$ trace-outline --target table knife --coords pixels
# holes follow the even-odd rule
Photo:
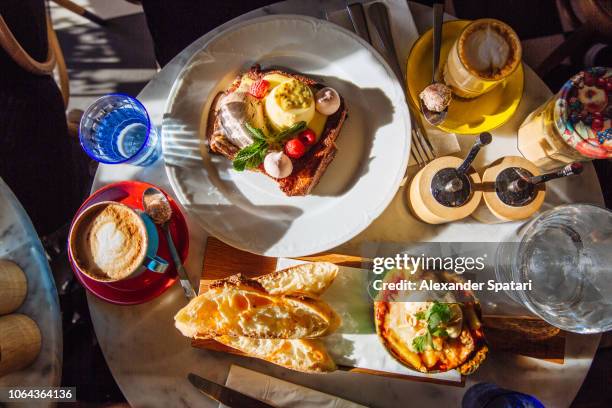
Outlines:
[[[256,408],[275,408],[274,406],[257,399],[249,396],[227,387],[201,377],[193,373],[189,373],[188,378],[192,385],[205,395],[220,403],[233,408],[245,407]]]

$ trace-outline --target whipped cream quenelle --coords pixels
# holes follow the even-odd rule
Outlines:
[[[274,178],[281,179],[287,177],[292,173],[293,169],[293,165],[291,159],[287,155],[280,151],[272,151],[267,154],[264,160],[264,169],[268,175]]]
[[[317,92],[315,96],[316,104],[316,110],[320,113],[324,115],[329,116],[337,112],[341,104],[341,100],[339,95],[337,91],[330,87],[326,87],[321,89]]]
[[[456,95],[466,98],[472,98],[484,94],[492,89],[515,71],[521,62],[522,50],[519,38],[512,28],[499,20],[491,19],[481,19],[468,24],[452,47],[444,69],[444,80]]]
[[[126,278],[135,273],[142,263],[146,255],[147,245],[147,237],[144,224],[139,215],[129,208],[119,203],[101,203],[87,209],[75,222],[70,235],[70,243],[73,259],[80,270],[94,279],[101,281],[116,281]]]

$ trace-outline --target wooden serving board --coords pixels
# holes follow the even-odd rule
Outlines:
[[[529,316],[512,316],[484,315],[483,320],[485,335],[492,352],[509,352],[546,360],[562,364],[564,359],[565,333],[538,318]],[[264,257],[236,249],[213,237],[209,237],[205,249],[203,271],[199,289],[200,293],[205,292],[212,281],[225,278],[238,273],[248,277],[255,277],[274,272],[277,266],[277,258]],[[363,268],[370,264],[369,260],[360,257],[330,253],[324,253],[297,259],[311,262],[320,261],[332,262],[340,266],[359,268]],[[462,386],[465,381],[457,382],[424,377],[405,375],[353,367],[339,367],[344,370],[420,381]],[[212,340],[192,340],[193,347],[242,355],[243,353]]]

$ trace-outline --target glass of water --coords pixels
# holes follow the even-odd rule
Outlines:
[[[124,163],[141,166],[147,166],[156,161],[161,155],[161,147],[160,138],[144,106],[136,99],[124,94],[110,94],[100,98],[91,105],[83,115],[80,124],[79,133],[80,143],[88,155],[99,162],[107,164],[117,164]]]
[[[526,284],[524,290],[509,290],[505,292],[552,325],[568,331],[580,333],[597,333],[612,330],[612,211],[585,203],[559,206],[542,214],[521,228],[517,234],[518,242],[504,242],[499,245],[496,256],[496,275],[499,282]]]

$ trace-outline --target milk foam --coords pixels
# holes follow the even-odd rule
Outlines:
[[[115,280],[129,276],[139,265],[144,255],[144,233],[138,216],[123,206],[110,204],[92,218],[86,231],[83,257],[86,261],[85,268],[88,272]]]
[[[474,32],[466,38],[464,48],[464,54],[468,64],[473,69],[480,72],[487,72],[499,70],[505,66],[510,56],[510,46],[503,35],[499,34],[496,30],[489,26],[485,28]]]

